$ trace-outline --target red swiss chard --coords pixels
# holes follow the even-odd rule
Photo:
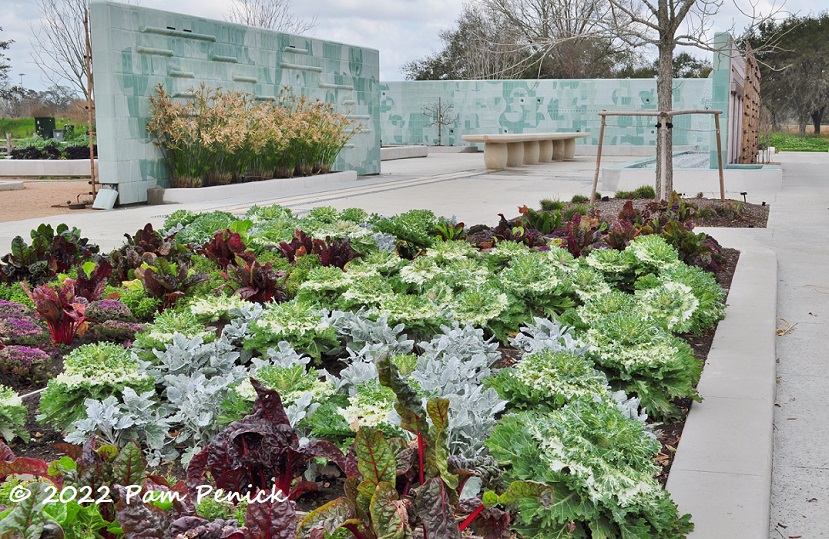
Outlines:
[[[66,278],[61,285],[52,286],[46,285],[40,285],[31,291],[25,282],[21,283],[27,294],[34,303],[38,313],[47,323],[53,342],[60,344],[70,344],[73,340],[76,333],[82,333],[85,328],[85,308],[87,302],[85,298],[76,296],[75,289],[75,280]]]
[[[255,258],[254,254],[248,250],[244,242],[243,242],[239,233],[226,230],[216,232],[211,240],[203,246],[202,252],[205,256],[219,265],[225,271],[229,264],[240,265],[239,259],[247,263],[248,265],[254,262]]]
[[[230,283],[226,284],[234,288],[234,292],[247,301],[262,303],[286,301],[287,297],[284,286],[285,272],[273,270],[270,262],[262,265],[254,260],[243,266],[237,266],[233,264],[228,265],[222,275]]]
[[[299,438],[289,421],[277,392],[267,389],[254,379],[250,379],[258,395],[252,414],[230,424],[201,451],[191,459],[187,472],[187,484],[193,493],[202,482],[204,473],[209,470],[218,488],[239,493],[255,492],[261,490],[270,491],[274,488],[293,500],[310,490],[316,490],[315,482],[301,481],[292,486],[294,479],[300,476],[306,464],[311,458],[320,457],[333,461],[340,469],[345,469],[345,456],[332,442],[317,440],[300,447]]]

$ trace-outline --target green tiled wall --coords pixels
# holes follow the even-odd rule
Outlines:
[[[362,124],[362,131],[353,137],[334,165],[335,170],[355,170],[362,175],[380,173],[379,70],[379,51],[157,10],[99,0],[93,0],[91,6],[93,56],[100,181],[105,184],[117,184],[120,204],[146,202],[148,188],[170,185],[160,152],[148,138],[145,129],[149,111],[149,97],[159,82],[173,95],[184,93],[203,82],[209,86],[248,92],[263,99],[277,95],[282,87],[290,87],[292,92],[335,104],[338,111],[348,114],[354,124]]]
[[[421,81],[383,82],[380,87],[380,115],[382,143],[390,145],[411,144],[437,145],[438,129],[423,109],[437,106],[439,97],[444,107],[450,105],[454,108],[449,116],[455,121],[443,130],[442,145],[467,145],[460,137],[465,134],[573,131],[590,132],[590,137],[579,140],[578,144],[597,145],[601,121],[598,112],[602,110],[656,110],[656,79],[613,79],[609,80],[504,80],[482,81]],[[655,146],[657,137],[654,117],[608,117],[604,145]],[[707,115],[676,116],[674,123],[674,146],[698,146],[704,152],[712,140],[713,118]],[[676,79],[674,83],[674,109],[712,109],[712,79]]]

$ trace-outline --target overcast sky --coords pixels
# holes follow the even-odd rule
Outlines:
[[[383,81],[404,80],[400,67],[410,60],[422,57],[440,48],[439,31],[453,28],[465,0],[294,0],[293,9],[297,18],[308,19],[316,16],[318,25],[307,34],[313,37],[377,49],[380,53],[381,77]],[[39,26],[39,14],[36,2],[31,0],[2,0],[0,14],[0,39],[15,41],[5,53],[10,58],[12,67],[10,73],[13,84],[20,84],[21,76],[25,87],[40,90],[44,89],[41,73],[31,59],[32,26]],[[138,4],[145,7],[170,10],[203,17],[223,20],[229,0],[139,0]],[[748,21],[734,7],[733,0],[724,0],[723,6],[715,21],[715,30],[743,29]],[[787,0],[785,10],[803,15],[825,9],[823,0]],[[769,0],[753,0],[763,9],[769,10]],[[750,0],[736,0],[745,7],[750,6]],[[708,58],[711,54],[698,51],[695,55]]]

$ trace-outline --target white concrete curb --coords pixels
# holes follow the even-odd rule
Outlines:
[[[777,255],[772,251],[755,245],[734,245],[730,241],[728,246],[739,249],[741,253],[729,294],[726,318],[718,326],[698,388],[704,401],[692,404],[666,487],[682,513],[691,513],[695,528],[690,538],[717,539],[768,537],[772,464],[773,424],[776,372]],[[716,238],[716,231],[708,230]]]
[[[72,176],[83,177],[91,177],[90,159],[68,160],[44,160],[4,159],[0,158],[0,177],[38,177],[45,176],[68,177]],[[98,162],[96,158],[96,173],[97,171]]]
[[[381,147],[380,151],[381,161],[387,161],[401,159],[427,157],[430,149],[426,146],[396,146],[394,147]]]
[[[357,173],[353,171],[343,171],[304,177],[286,178],[220,186],[204,187],[200,188],[148,189],[148,204],[180,204],[218,201],[247,196],[253,196],[262,200],[320,192],[343,188],[347,184],[357,180]]]

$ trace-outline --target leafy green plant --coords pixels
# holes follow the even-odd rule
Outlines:
[[[695,389],[702,369],[700,362],[694,358],[689,345],[671,335],[657,323],[647,319],[643,313],[632,310],[611,313],[604,316],[601,324],[592,327],[585,333],[585,339],[593,347],[588,354],[607,375],[611,385],[616,389],[622,389],[628,394],[637,396],[649,415],[658,419],[669,419],[677,416],[679,412],[673,401],[675,397],[700,399]]]
[[[14,237],[11,244],[11,251],[0,259],[0,282],[11,283],[24,280],[33,286],[44,283],[52,279],[59,273],[65,272],[78,262],[89,260],[99,252],[98,246],[89,243],[88,239],[81,237],[81,232],[76,228],[69,229],[68,225],[60,224],[55,230],[49,224],[42,224],[30,232],[31,245],[27,244],[21,236]]]
[[[571,199],[570,203],[577,204],[582,204],[590,202],[590,201],[589,197],[582,195],[574,195]]]
[[[326,313],[318,308],[294,300],[286,303],[271,303],[267,305],[262,317],[249,327],[250,335],[244,344],[245,349],[258,351],[261,355],[266,352],[269,348],[277,346],[279,342],[286,341],[292,345],[294,349],[318,359],[326,350],[337,347],[336,332],[326,319]]]
[[[130,387],[139,392],[153,390],[153,382],[147,375],[139,372],[138,360],[132,357],[129,351],[118,345],[110,343],[99,343],[81,346],[69,353],[64,360],[64,371],[55,378],[49,381],[40,399],[40,414],[37,419],[62,430],[66,429],[73,422],[84,417],[86,412],[85,401],[89,399],[102,400],[111,395],[120,396],[126,387]]]
[[[0,437],[7,442],[11,442],[15,437],[19,437],[25,442],[29,442],[29,431],[25,428],[26,420],[27,410],[18,394],[12,389],[0,384]]]
[[[525,355],[520,362],[510,369],[503,369],[496,375],[487,379],[484,385],[494,388],[501,398],[508,400],[512,409],[519,410],[550,410],[559,409],[575,398],[600,396],[606,393],[607,383],[606,377],[595,370],[593,363],[584,357],[565,352],[558,352],[548,348],[537,352]]]
[[[513,529],[528,537],[588,537],[641,537],[680,538],[692,530],[690,515],[679,516],[676,506],[654,478],[656,469],[652,459],[659,449],[659,443],[649,436],[640,422],[626,417],[614,406],[604,402],[582,397],[572,400],[567,406],[547,414],[527,411],[503,417],[487,442],[487,447],[504,467],[507,480],[526,479],[543,482],[551,486],[555,496],[547,508],[539,499],[525,498],[518,500],[517,519]]]
[[[30,291],[25,283],[21,283],[35,305],[39,315],[46,321],[53,341],[58,344],[71,344],[76,334],[85,328],[85,316],[86,298],[76,298],[75,291],[75,280],[67,279],[60,285],[53,286],[43,285],[36,286],[34,290]]]

